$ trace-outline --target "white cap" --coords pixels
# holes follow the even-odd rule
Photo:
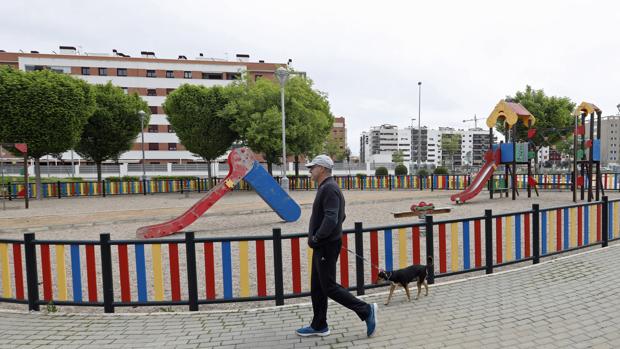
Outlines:
[[[316,156],[311,162],[304,165],[308,168],[312,167],[316,165],[324,167],[328,169],[332,169],[334,165],[334,163],[332,159],[328,156],[323,154]]]

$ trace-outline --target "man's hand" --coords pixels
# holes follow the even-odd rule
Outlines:
[[[319,246],[318,241],[316,236],[312,236],[312,238],[309,238],[308,241],[308,246],[314,249],[315,248]]]

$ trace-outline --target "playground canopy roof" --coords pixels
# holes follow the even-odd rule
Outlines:
[[[499,119],[504,119],[508,125],[508,127],[512,127],[520,119],[526,127],[528,127],[535,124],[536,118],[524,107],[518,103],[508,102],[501,100],[495,107],[490,115],[487,119],[486,123],[489,128],[493,128]],[[531,121],[531,125],[529,125],[528,121]]]
[[[594,112],[600,113],[602,112],[596,105],[584,101],[577,107],[574,113],[575,116],[579,116],[584,111],[586,115],[590,114]]]

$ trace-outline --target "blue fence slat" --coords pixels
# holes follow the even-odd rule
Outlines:
[[[80,254],[79,245],[71,245],[71,263],[72,277],[73,299],[76,302],[82,302],[82,292],[81,277]]]
[[[462,222],[463,235],[463,261],[464,269],[466,270],[470,269],[470,233],[469,220],[466,220]]]
[[[135,247],[136,271],[137,276],[137,280],[138,300],[141,302],[146,302],[148,297],[147,296],[146,270],[145,261],[144,244],[136,244]]]
[[[515,237],[515,254],[516,260],[520,260],[521,258],[521,237],[522,233],[521,228],[521,214],[517,214],[516,216],[515,214],[515,225],[514,229]]]
[[[392,230],[387,228],[384,232],[384,239],[385,261],[385,268],[388,272],[393,270],[393,257],[392,236]]]
[[[541,213],[541,244],[542,246],[541,251],[542,256],[547,254],[547,212],[545,211]]]
[[[224,299],[232,299],[233,295],[232,288],[232,264],[231,249],[231,245],[229,241],[225,241],[221,243],[222,247],[222,257],[223,273],[223,277]]]
[[[569,234],[570,230],[569,219],[569,210],[568,208],[564,208],[563,213],[563,242],[563,247],[566,251],[569,247]]]
[[[588,245],[589,244],[590,224],[590,219],[589,214],[590,210],[590,206],[585,206],[583,207],[584,215],[584,224],[583,228],[584,240],[584,245]]]

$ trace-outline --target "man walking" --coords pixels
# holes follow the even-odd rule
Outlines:
[[[334,163],[328,155],[319,155],[306,165],[310,170],[311,177],[318,185],[317,193],[314,201],[309,225],[308,244],[313,250],[311,281],[311,296],[314,316],[310,326],[300,328],[295,332],[300,336],[326,336],[330,334],[327,319],[328,298],[354,311],[361,320],[366,322],[367,332],[368,337],[373,336],[376,330],[377,320],[377,303],[369,304],[357,298],[336,282],[336,266],[342,244],[342,224],[345,219],[345,200],[336,182],[331,174]]]

